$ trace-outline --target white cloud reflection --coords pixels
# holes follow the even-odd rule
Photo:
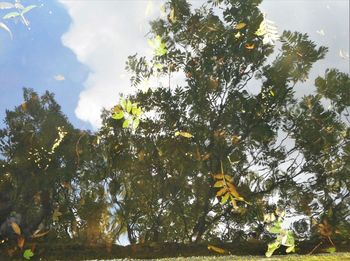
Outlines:
[[[69,30],[62,38],[62,42],[76,54],[78,60],[89,67],[91,72],[84,84],[85,88],[80,94],[79,100],[75,112],[78,118],[88,122],[95,128],[100,127],[100,112],[103,107],[112,107],[117,101],[119,93],[129,93],[133,91],[127,75],[124,70],[126,60],[128,55],[138,53],[142,55],[147,54],[149,48],[145,36],[149,29],[147,22],[153,18],[161,15],[160,7],[165,1],[78,1],[58,0],[65,6],[72,20]],[[341,59],[338,52],[343,49],[342,53],[348,53],[349,39],[349,1],[270,1],[266,0],[261,6],[262,11],[266,13],[270,19],[276,22],[280,32],[284,30],[295,30],[308,33],[317,44],[331,47],[325,60],[317,63],[312,70],[308,86],[313,85],[313,78],[323,73],[327,67],[336,67],[344,71],[349,72],[348,59]],[[305,88],[299,88],[299,96],[305,94]],[[190,1],[197,6],[204,1]],[[322,27],[322,32],[327,32],[326,37],[319,33]]]

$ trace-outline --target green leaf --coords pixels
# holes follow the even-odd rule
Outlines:
[[[165,43],[163,43],[161,38],[158,34],[155,39],[148,39],[148,43],[154,50],[155,55],[158,56],[166,55],[167,51]]]
[[[130,121],[131,120],[127,119],[123,122],[122,128],[126,128],[129,127],[130,123]]]
[[[134,116],[136,116],[138,111],[137,105],[135,104],[133,104],[132,109],[131,111]]]
[[[22,10],[22,14],[24,14],[28,12],[34,8],[38,6],[35,5],[30,5],[26,7]]]
[[[16,12],[9,12],[11,13],[7,13],[4,17],[3,15],[3,19],[10,19],[15,17],[20,16],[20,13]]]
[[[123,118],[124,116],[124,112],[123,111],[119,111],[119,112],[112,115],[112,118],[118,120]]]
[[[8,28],[6,24],[0,22],[0,28],[3,29],[9,33],[12,40],[12,33],[10,29]]]
[[[121,97],[120,104],[125,110],[126,106],[126,100],[122,98]]]
[[[336,248],[335,247],[331,247],[324,250],[328,253],[335,253],[336,252]]]
[[[126,106],[126,110],[129,114],[130,113],[132,108],[132,104],[130,100],[128,100]]]
[[[293,246],[295,245],[291,246],[286,249],[286,253],[296,252],[295,251],[295,246]]]
[[[138,118],[134,120],[133,123],[133,129],[137,129],[137,127],[138,127],[140,122]]]
[[[32,259],[31,258],[32,256],[33,258],[34,254],[31,249],[26,249],[23,254],[23,257],[28,260]]]
[[[273,242],[269,244],[268,245],[268,249],[266,253],[265,254],[266,257],[271,257],[275,250],[277,250],[280,246],[280,242],[276,241]]]
[[[289,247],[293,246],[295,245],[295,241],[293,233],[290,231],[288,231],[285,237],[286,237],[284,242],[282,242],[283,245]]]
[[[222,205],[226,203],[230,195],[230,193],[226,193],[223,197],[222,195],[221,202],[220,202]]]
[[[139,108],[137,108],[136,116],[140,116],[142,114],[142,110],[139,106]]]

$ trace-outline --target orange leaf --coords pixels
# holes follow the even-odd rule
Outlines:
[[[220,197],[221,196],[227,192],[227,187],[223,187],[225,188],[221,188],[216,194],[216,196]]]
[[[20,249],[24,249],[23,248],[25,242],[25,238],[21,236],[18,238],[18,243],[17,244]]]
[[[249,50],[251,50],[255,48],[255,45],[253,44],[245,44],[245,48]]]
[[[240,198],[240,196],[236,188],[232,183],[228,183],[228,186],[231,193],[235,198]]]

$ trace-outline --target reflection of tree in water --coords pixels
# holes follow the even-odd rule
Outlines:
[[[103,112],[103,126],[96,134],[75,129],[62,114],[52,95],[47,93],[40,97],[29,89],[24,89],[24,103],[6,114],[6,127],[0,132],[2,163],[0,189],[7,192],[0,195],[1,238],[6,239],[24,237],[26,245],[32,234],[48,231],[42,238],[54,244],[56,239],[74,239],[88,245],[109,245],[125,233],[131,243],[152,244],[166,242],[189,243],[256,240],[266,239],[267,243],[284,233],[307,234],[306,239],[322,238],[327,245],[340,242],[348,237],[349,225],[349,134],[347,118],[349,76],[334,69],[316,80],[317,93],[298,100],[294,97],[294,84],[306,80],[313,64],[324,56],[327,49],[312,42],[306,34],[287,31],[280,36],[282,46],[274,61],[269,64],[265,61],[273,51],[261,26],[264,18],[258,8],[259,1],[217,1],[192,11],[187,1],[173,0],[166,4],[167,17],[152,22],[151,41],[155,50],[152,61],[131,55],[126,66],[132,74],[132,84],[137,86],[151,77],[169,77],[169,86],[130,95],[122,111]],[[304,215],[306,220],[296,222],[286,233],[275,220],[279,209],[285,209],[289,216]],[[180,72],[186,77],[186,86],[177,86],[171,80],[171,75]],[[124,111],[137,117],[137,125],[126,129]],[[253,85],[261,86],[258,94],[252,94],[248,88]],[[10,223],[16,223],[24,233],[16,234]],[[328,99],[332,104],[331,108],[324,108],[321,99]],[[275,198],[279,198],[273,205],[268,201]]]

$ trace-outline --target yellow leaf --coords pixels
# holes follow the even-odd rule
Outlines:
[[[220,254],[223,254],[227,251],[223,249],[212,245],[208,245],[208,250],[213,251]]]
[[[246,23],[242,22],[237,24],[236,24],[234,28],[238,30],[243,29],[245,26],[246,28]]]
[[[234,209],[237,209],[238,207],[235,199],[233,199],[232,198],[231,203]]]
[[[220,197],[221,196],[227,192],[227,187],[224,187],[220,189],[216,194],[216,196]]]
[[[223,179],[224,177],[224,175],[220,173],[221,174],[218,174],[214,175],[214,179]]]
[[[235,144],[239,142],[241,138],[241,136],[235,135],[233,135],[231,139],[232,144]]]
[[[224,182],[220,180],[221,181],[217,181],[214,185],[214,187],[218,188],[219,187],[223,187],[224,186]]]
[[[187,138],[192,138],[193,136],[191,133],[179,131],[176,131],[175,134],[175,136],[179,136],[179,135],[184,137]]]
[[[225,175],[225,178],[229,183],[232,179],[232,177],[228,175]]]
[[[242,36],[240,32],[238,32],[233,36],[237,39],[238,39]]]
[[[21,104],[21,108],[23,111],[27,111],[28,107],[26,102],[25,102]]]
[[[249,50],[251,50],[255,48],[255,45],[253,44],[245,44],[245,48]]]
[[[175,23],[176,21],[175,12],[174,8],[172,8],[169,15],[169,20],[171,23]]]
[[[13,230],[17,235],[21,235],[21,230],[17,223],[13,222],[12,221],[11,226]]]
[[[32,238],[38,238],[43,236],[49,233],[50,230],[43,232],[40,233],[40,231],[36,231],[32,236]]]

